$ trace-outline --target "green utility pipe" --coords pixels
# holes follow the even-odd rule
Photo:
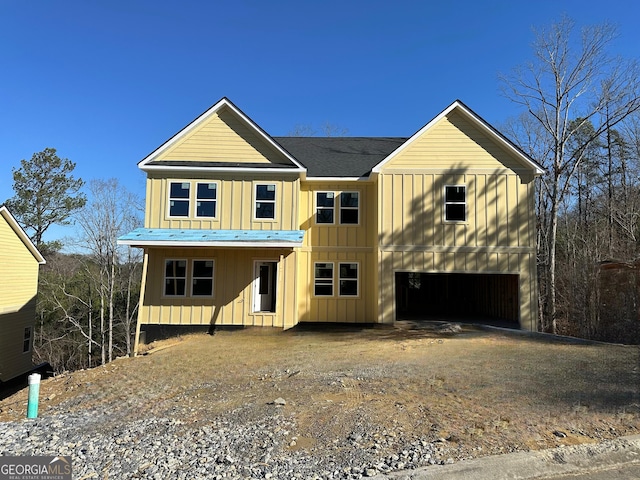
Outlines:
[[[39,390],[40,385],[41,375],[37,373],[29,375],[28,380],[29,388],[28,401],[27,414],[27,418],[37,418],[38,412]]]

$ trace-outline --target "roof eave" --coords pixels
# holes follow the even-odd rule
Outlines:
[[[146,165],[138,167],[145,172],[174,172],[178,173],[183,172],[236,172],[271,173],[295,173],[300,174],[306,172],[306,169],[297,167],[291,168],[274,168],[236,167],[214,167],[208,166],[204,167],[192,166],[179,166],[157,165]]]
[[[40,265],[46,264],[46,261],[35,245],[33,243],[14,217],[6,207],[7,206],[0,206],[0,215],[8,222],[10,226],[14,231],[38,263]]]
[[[303,246],[303,242],[279,242],[243,241],[201,241],[157,240],[121,240],[117,240],[118,245],[123,245],[140,248],[147,247],[223,247],[252,248],[295,248]]]

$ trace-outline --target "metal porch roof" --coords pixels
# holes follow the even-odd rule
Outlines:
[[[138,228],[129,233],[118,238],[118,244],[140,247],[146,246],[215,247],[282,247],[286,248],[301,247],[304,235],[304,230],[212,230],[190,229],[158,229]]]

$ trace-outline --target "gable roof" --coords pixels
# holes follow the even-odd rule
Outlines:
[[[228,99],[224,97],[216,103],[138,163],[138,167],[145,171],[154,170],[186,170],[195,171],[200,170],[245,171],[259,169],[264,172],[288,170],[294,172],[304,172],[305,168],[292,155],[286,151],[262,129]],[[160,156],[226,106],[236,117],[241,122],[262,140],[273,148],[287,159],[292,165],[272,164],[245,164],[229,162],[222,163],[218,162],[199,162],[195,164],[191,162],[166,160],[157,160]]]
[[[382,137],[272,137],[307,168],[307,178],[339,177],[360,178],[369,176],[372,169],[405,142],[408,138]]]
[[[397,149],[372,169],[372,172],[377,173],[391,160],[415,141],[450,113],[455,110],[461,113],[478,128],[513,155],[514,158],[526,168],[531,169],[535,175],[540,175],[544,173],[543,167],[473,111],[458,99],[419,130]]]
[[[0,215],[5,219],[8,224],[15,232],[18,237],[40,265],[45,264],[46,260],[44,258],[32,242],[26,233],[18,223],[13,216],[5,206],[0,206]]]

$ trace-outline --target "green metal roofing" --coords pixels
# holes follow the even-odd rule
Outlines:
[[[304,230],[213,230],[191,229],[158,229],[138,228],[129,233],[118,238],[118,243],[123,245],[138,246],[197,246],[252,247],[285,247],[289,248],[302,246]]]

